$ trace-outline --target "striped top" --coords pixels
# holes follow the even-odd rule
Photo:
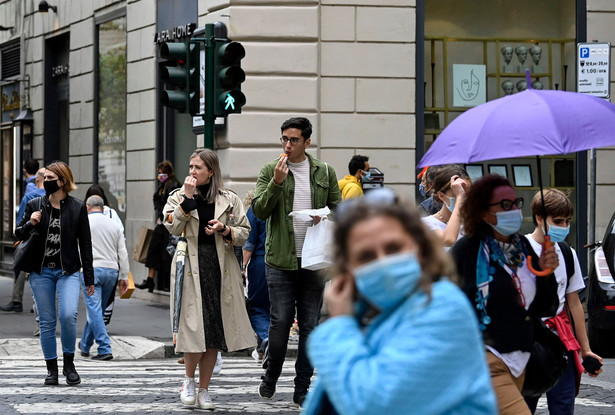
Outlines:
[[[310,165],[308,157],[303,161],[298,163],[288,162],[289,169],[293,174],[295,181],[295,185],[293,203],[293,211],[312,209],[310,179]],[[294,217],[293,220],[294,235],[297,257],[301,257],[302,249],[309,222],[305,222]]]

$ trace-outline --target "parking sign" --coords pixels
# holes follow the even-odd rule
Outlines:
[[[577,92],[588,94],[608,99],[610,95],[610,42],[603,43],[579,43],[577,46]]]

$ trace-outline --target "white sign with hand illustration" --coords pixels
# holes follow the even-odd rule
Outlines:
[[[486,102],[486,66],[484,65],[453,64],[453,106],[458,107],[473,107]]]

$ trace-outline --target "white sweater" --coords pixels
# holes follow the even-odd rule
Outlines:
[[[122,230],[113,219],[109,218],[101,212],[93,212],[88,215],[91,233],[93,260],[93,267],[109,268],[119,270],[119,280],[127,280],[129,272],[129,263],[125,240]]]

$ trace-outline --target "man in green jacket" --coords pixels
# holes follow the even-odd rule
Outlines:
[[[252,208],[256,216],[267,221],[266,252],[265,256],[267,281],[271,305],[271,319],[269,333],[268,358],[266,362],[266,372],[259,387],[259,395],[268,400],[274,396],[277,381],[281,373],[287,349],[289,332],[295,316],[295,307],[300,331],[293,402],[301,407],[309,386],[313,370],[306,353],[306,344],[308,335],[318,323],[325,281],[324,276],[314,271],[301,268],[301,252],[308,224],[288,215],[293,211],[322,208],[327,206],[333,211],[341,199],[336,174],[332,167],[306,153],[311,143],[312,125],[308,119],[299,117],[287,120],[281,125],[283,153],[278,159],[265,165],[259,175]],[[320,218],[314,218],[314,223],[318,222]]]

